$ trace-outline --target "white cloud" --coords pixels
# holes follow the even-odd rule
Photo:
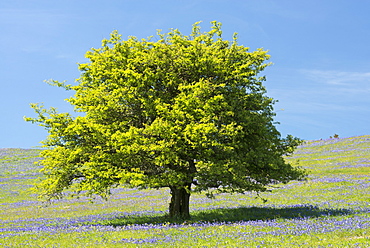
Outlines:
[[[301,74],[302,73],[312,80],[319,82],[322,82],[327,84],[334,85],[352,86],[355,84],[359,84],[363,85],[366,84],[366,85],[370,83],[370,72],[351,72],[331,70],[301,70]]]
[[[268,94],[280,101],[275,105],[275,109],[286,109],[278,113],[279,116],[285,116],[294,115],[300,118],[304,115],[311,116],[326,116],[333,115],[338,116],[343,115],[343,116],[359,114],[363,114],[367,115],[370,111],[370,98],[368,97],[370,92],[370,72],[353,72],[334,70],[299,70],[298,73],[291,73],[289,78],[284,78],[284,81],[297,82],[293,84],[282,84],[269,90]]]

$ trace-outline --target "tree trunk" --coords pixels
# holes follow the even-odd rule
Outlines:
[[[188,184],[184,186],[186,187],[179,188],[172,186],[170,187],[171,191],[171,201],[169,205],[169,214],[171,218],[189,219],[190,217],[189,205],[190,195],[191,184]]]

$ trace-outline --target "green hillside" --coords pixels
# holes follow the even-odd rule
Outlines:
[[[215,199],[209,199],[200,193],[191,196],[192,220],[186,223],[171,223],[165,218],[170,196],[168,190],[140,190],[118,188],[112,190],[112,197],[106,202],[100,199],[91,202],[86,198],[74,199],[67,198],[47,204],[37,200],[37,196],[31,189],[40,178],[39,169],[34,163],[38,158],[39,150],[11,149],[0,149],[0,247],[370,247],[370,136],[342,138],[305,142],[289,160],[296,161],[310,172],[309,180],[302,182],[290,182],[260,196],[267,200],[266,204],[252,193],[229,195],[225,194],[217,195]]]

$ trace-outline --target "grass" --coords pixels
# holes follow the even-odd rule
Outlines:
[[[208,199],[202,194],[193,194],[191,198],[191,209],[192,219],[188,221],[172,220],[166,217],[170,194],[167,189],[154,190],[114,189],[112,197],[106,202],[98,199],[91,203],[87,198],[55,200],[49,206],[37,200],[37,196],[30,190],[36,181],[40,179],[39,168],[33,162],[38,160],[38,150],[30,149],[0,149],[0,247],[370,247],[370,136],[355,137],[314,141],[309,141],[302,145],[289,160],[299,160],[301,165],[310,171],[309,180],[304,182],[291,182],[261,196],[269,201],[265,204],[251,193],[230,195],[226,194],[217,195],[215,199]]]

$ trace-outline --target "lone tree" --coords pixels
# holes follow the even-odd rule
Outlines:
[[[219,192],[242,193],[249,191],[264,192],[271,184],[286,183],[291,180],[302,180],[305,176],[305,171],[288,163],[283,157],[292,153],[301,140],[290,135],[283,139],[274,125],[273,99],[265,96],[266,91],[262,83],[266,79],[257,75],[267,66],[265,62],[269,57],[266,51],[259,49],[251,53],[247,47],[239,45],[235,34],[232,41],[222,40],[221,23],[213,22],[210,32],[201,32],[199,23],[194,23],[191,35],[185,36],[175,29],[164,34],[158,31],[157,37],[139,40],[133,36],[124,41],[115,30],[109,39],[103,39],[101,48],[88,51],[86,55],[90,62],[78,66],[82,73],[75,86],[52,80],[48,83],[76,92],[74,96],[66,100],[79,112],[85,113],[74,117],[68,113],[59,113],[53,108],[48,110],[38,104],[30,104],[37,114],[37,118],[25,118],[46,128],[50,135],[42,143],[46,149],[41,154],[44,159],[39,161],[47,178],[40,183],[41,193],[49,199],[61,197],[64,190],[70,188],[73,192],[90,196],[97,194],[105,198],[109,195],[110,188],[120,185],[141,188],[154,188],[169,187],[171,194],[168,214],[172,217],[189,218],[189,200],[191,192],[205,191],[209,197]]]

